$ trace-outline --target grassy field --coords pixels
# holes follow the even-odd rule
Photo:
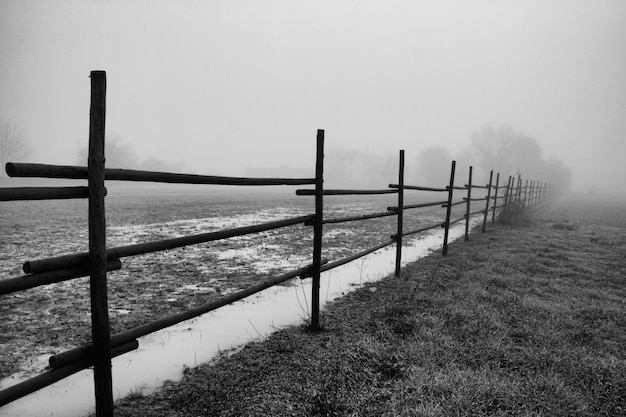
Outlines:
[[[214,364],[187,370],[181,383],[167,382],[161,390],[151,395],[136,394],[116,404],[116,416],[461,416],[617,416],[626,414],[626,203],[622,200],[569,198],[552,207],[540,209],[515,224],[490,225],[486,234],[475,230],[469,242],[454,242],[446,259],[436,253],[404,268],[401,279],[389,278],[366,286],[330,305],[323,314],[323,332],[309,333],[304,325],[279,331],[262,342],[253,343],[231,356],[226,355]]]

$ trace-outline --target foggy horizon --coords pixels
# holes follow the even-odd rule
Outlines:
[[[107,72],[107,136],[128,149],[137,167],[211,175],[260,175],[283,176],[314,171],[316,130],[325,129],[329,179],[344,177],[349,154],[380,168],[380,184],[386,184],[397,168],[397,151],[405,148],[407,168],[419,179],[418,154],[432,147],[446,148],[452,158],[486,171],[495,167],[480,166],[472,153],[472,137],[486,128],[508,127],[536,141],[544,159],[559,159],[572,173],[572,192],[626,193],[624,158],[626,147],[626,3],[618,1],[436,1],[235,2],[120,2],[44,1],[0,2],[0,119],[13,123],[31,145],[27,162],[74,165],[88,139],[90,72],[99,69]],[[536,179],[521,166],[522,178]]]

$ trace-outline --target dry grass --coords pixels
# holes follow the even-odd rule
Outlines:
[[[486,234],[474,233],[469,242],[454,242],[446,259],[434,254],[405,268],[401,279],[389,278],[362,288],[333,304],[324,312],[323,331],[311,334],[304,326],[285,329],[214,364],[187,370],[181,383],[168,382],[156,394],[143,396],[139,393],[116,404],[116,416],[458,416],[614,416],[626,414],[626,217],[623,202],[607,201],[600,203],[576,200],[534,213],[533,220],[520,225],[490,225]]]

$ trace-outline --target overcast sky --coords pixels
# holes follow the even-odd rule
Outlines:
[[[537,139],[546,156],[557,156],[574,171],[574,188],[583,190],[595,183],[600,192],[626,177],[626,1],[581,0],[367,1],[271,1],[58,1],[0,0],[0,118],[12,120],[32,144],[31,162],[74,164],[78,147],[87,143],[89,107],[89,73],[93,70],[107,71],[107,133],[115,134],[142,159],[153,157],[182,164],[187,172],[221,175],[243,175],[246,167],[296,166],[313,169],[316,129],[326,129],[327,149],[342,148],[393,155],[402,147],[411,161],[422,148],[436,144],[455,149],[468,145],[470,135],[486,125],[510,125]]]

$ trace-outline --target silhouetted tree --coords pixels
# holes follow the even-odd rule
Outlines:
[[[25,159],[30,153],[30,149],[26,140],[22,133],[18,131],[16,125],[10,121],[0,120],[0,176],[6,176],[4,165],[8,162],[15,162]]]
[[[528,172],[542,160],[542,151],[536,140],[516,130],[510,126],[503,125],[496,128],[490,126],[486,126],[478,132],[474,133],[471,138],[471,146],[477,166],[484,170],[488,171],[492,169],[505,175],[510,175],[519,172]]]
[[[167,162],[157,158],[153,157],[149,157],[148,159],[142,161],[139,166],[139,169],[148,171],[171,172],[175,173],[179,173],[183,172],[182,162]]]
[[[105,143],[105,163],[107,168],[138,169],[138,162],[134,151],[131,146],[123,144],[119,136],[115,135],[107,136]],[[78,152],[78,159],[77,163],[80,165],[87,165],[88,145],[86,144],[79,147]]]
[[[420,151],[417,156],[417,166],[416,168],[425,184],[420,185],[435,187],[445,185],[449,179],[451,162],[453,158],[450,150],[442,146],[432,146]]]
[[[495,128],[487,125],[471,136],[471,148],[479,175],[484,178],[491,169],[500,173],[505,178],[509,175],[521,174],[523,179],[546,181],[554,184],[564,191],[568,189],[571,184],[571,172],[561,161],[556,158],[545,159],[541,148],[536,139],[526,135],[510,126],[503,125]]]

